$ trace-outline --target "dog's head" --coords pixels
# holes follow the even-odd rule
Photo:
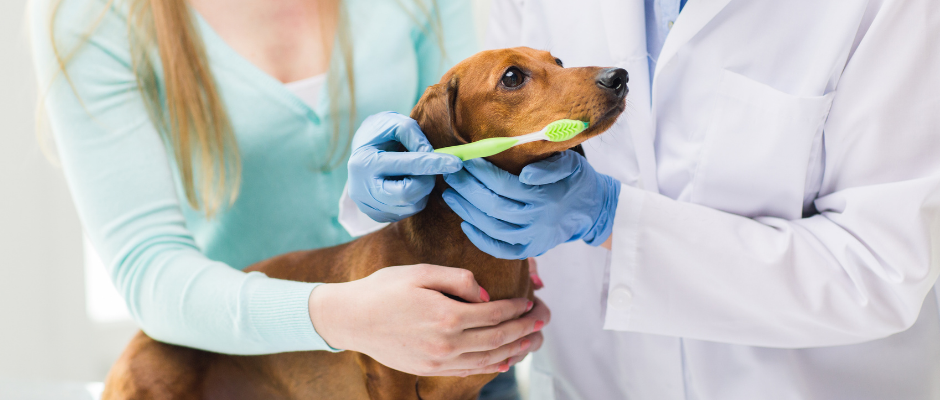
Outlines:
[[[493,137],[518,136],[538,131],[555,120],[571,119],[589,122],[589,128],[571,139],[563,142],[538,141],[518,146],[486,159],[501,168],[516,174],[526,165],[544,158],[553,153],[572,148],[609,128],[624,109],[628,78],[624,69],[595,67],[563,68],[562,61],[547,52],[524,47],[479,52],[456,65],[443,76],[441,82],[428,88],[412,113],[434,148],[453,146]]]

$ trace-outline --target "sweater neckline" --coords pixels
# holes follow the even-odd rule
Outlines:
[[[195,9],[191,10],[197,22],[208,57],[217,61],[212,66],[216,68],[227,69],[245,77],[244,83],[255,87],[272,99],[284,104],[299,114],[316,124],[321,124],[323,111],[328,105],[329,99],[324,92],[325,86],[320,88],[316,109],[312,108],[288,88],[284,83],[270,75],[245,58],[231,47]],[[326,77],[330,72],[321,75]]]

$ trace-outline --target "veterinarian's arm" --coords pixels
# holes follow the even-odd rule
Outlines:
[[[490,3],[490,10],[484,47],[486,49],[494,49],[515,47],[522,43],[522,21],[524,0],[492,0]]]
[[[145,332],[157,340],[224,353],[251,354],[330,349],[314,330],[308,314],[307,299],[315,285],[271,279],[259,273],[246,274],[202,255],[186,225],[178,199],[170,161],[161,138],[148,117],[132,71],[123,16],[111,9],[86,45],[75,56],[68,69],[80,100],[60,75],[48,86],[55,64],[48,36],[48,11],[42,6],[49,1],[34,1],[31,17],[33,41],[42,88],[50,87],[45,102],[66,178],[85,231],[108,267],[110,277],[127,304],[132,315]],[[101,9],[86,1],[65,1],[58,16],[61,45],[66,52],[87,31]]]
[[[793,348],[850,344],[881,338],[907,329],[918,319],[924,301],[938,301],[930,293],[940,272],[938,246],[940,235],[940,135],[939,58],[935,39],[940,33],[940,10],[929,1],[908,2],[884,2],[845,68],[824,130],[826,162],[822,189],[814,204],[820,215],[791,221],[772,218],[749,219],[624,186],[613,234],[610,286],[606,328],[750,345]]]

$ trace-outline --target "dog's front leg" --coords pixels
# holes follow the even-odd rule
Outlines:
[[[363,377],[371,400],[422,400],[418,395],[417,386],[418,377],[414,375],[408,374],[385,366],[368,356],[363,354],[359,354],[358,361],[363,373]]]

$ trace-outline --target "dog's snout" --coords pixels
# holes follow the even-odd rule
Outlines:
[[[603,70],[597,75],[596,80],[597,85],[607,90],[611,90],[616,96],[621,98],[625,96],[628,91],[627,84],[629,80],[628,72],[624,69],[620,68],[609,68]]]

